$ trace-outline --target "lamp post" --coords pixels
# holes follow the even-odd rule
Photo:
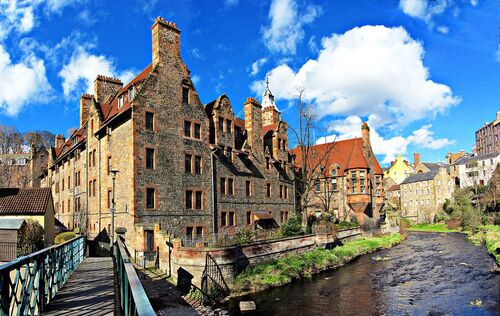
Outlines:
[[[110,171],[110,172],[112,180],[112,195],[110,213],[111,211],[111,230],[110,235],[111,245],[115,244],[114,243],[114,229],[115,211],[116,213],[115,204],[115,185],[116,175],[119,171],[115,169],[111,170]]]

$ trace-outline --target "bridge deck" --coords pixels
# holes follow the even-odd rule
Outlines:
[[[114,309],[114,277],[113,262],[111,257],[101,258],[90,258],[85,259],[73,274],[68,281],[57,294],[54,301],[50,302],[47,307],[43,315],[63,315],[67,316],[72,315],[113,315]]]

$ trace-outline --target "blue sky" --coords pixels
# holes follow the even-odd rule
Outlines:
[[[398,153],[411,158],[414,151],[419,151],[425,161],[444,160],[445,153],[462,149],[469,151],[474,142],[474,132],[500,110],[500,56],[498,27],[500,14],[496,1],[458,0],[301,1],[297,0],[249,1],[240,0],[212,1],[96,1],[53,0],[17,1],[0,0],[0,124],[14,125],[21,131],[40,129],[65,134],[68,129],[79,124],[79,95],[89,90],[97,73],[129,80],[151,62],[151,25],[157,15],[176,22],[181,30],[182,57],[189,68],[203,103],[208,103],[224,92],[228,94],[237,114],[247,96],[261,97],[266,75],[284,118],[293,126],[296,122],[296,88],[303,89],[306,102],[317,116],[317,139],[342,139],[360,135],[360,121],[368,121],[372,129],[372,140],[375,152],[381,161],[387,163]]]

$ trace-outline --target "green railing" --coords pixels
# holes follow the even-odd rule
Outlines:
[[[126,316],[131,315],[145,316],[146,315],[156,315],[142,286],[132,262],[130,260],[130,255],[122,237],[118,237],[114,245],[114,255],[119,286],[120,302],[122,310]]]
[[[18,258],[0,266],[0,316],[7,315],[38,315],[42,313],[46,305],[50,302],[83,260],[84,256],[85,242],[84,237],[80,236],[70,240],[62,244],[46,248],[26,256]]]

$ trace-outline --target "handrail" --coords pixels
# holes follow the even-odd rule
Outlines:
[[[119,283],[120,303],[125,315],[136,315],[140,316],[147,315],[156,315],[138,277],[132,262],[130,260],[130,255],[122,237],[118,237],[114,245],[114,254],[116,265],[116,271]]]
[[[85,242],[83,235],[72,239],[62,244],[49,247],[28,255],[20,257],[5,264],[0,266],[0,316],[7,315],[13,315],[40,314],[44,310],[46,305],[50,302],[83,260],[84,256]]]

